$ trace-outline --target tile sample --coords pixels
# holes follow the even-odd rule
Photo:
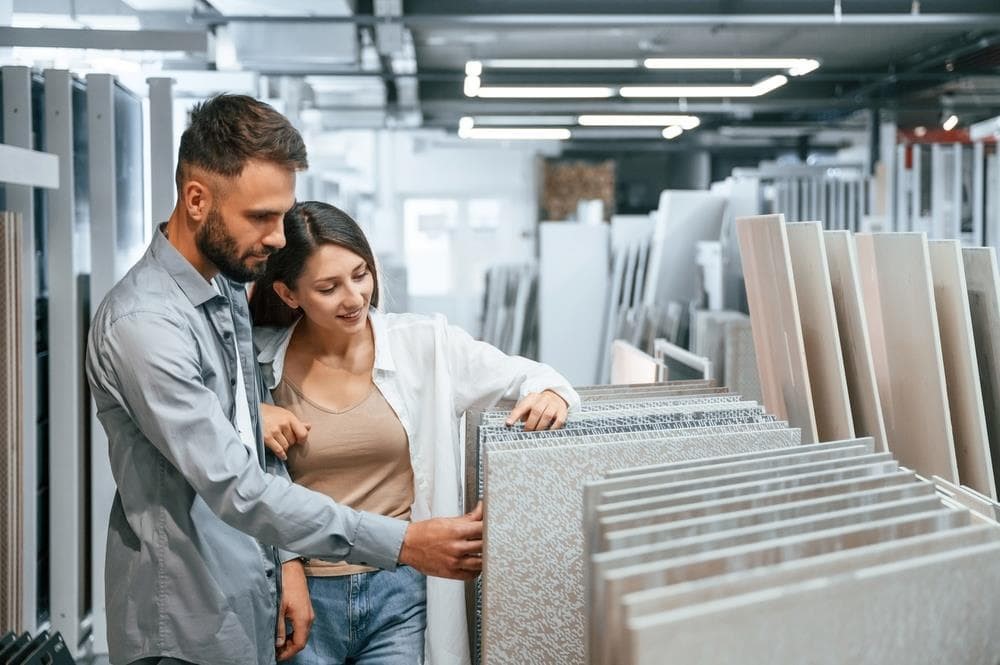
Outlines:
[[[799,432],[791,429],[766,432],[733,433],[618,444],[598,444],[517,450],[491,451],[487,443],[484,466],[486,515],[484,539],[483,628],[482,651],[485,665],[516,663],[584,663],[585,627],[583,580],[582,485],[587,480],[599,478],[605,469],[718,455],[727,451],[748,451],[797,445]]]
[[[940,663],[971,665],[994,662],[1000,651],[1000,594],[982,592],[983,588],[1000,588],[1000,545],[995,542],[871,567],[830,577],[827,584],[818,585],[812,580],[633,620],[629,625],[628,652],[624,661],[630,665],[651,665],[666,662],[691,663],[738,662],[744,665],[773,665],[775,661],[830,665],[848,663],[855,665],[934,665]]]
[[[821,224],[817,222],[801,222],[786,224],[786,230],[802,332],[819,441],[848,439],[855,437],[855,432],[851,401],[849,396],[840,336]]]
[[[879,450],[884,452],[888,450],[885,427],[876,379],[867,319],[862,298],[854,239],[849,231],[825,231],[824,238],[831,285],[849,394],[856,435],[873,437]]]
[[[994,248],[962,248],[969,302],[976,349],[983,401],[995,481],[1000,480],[1000,273]]]
[[[923,233],[855,234],[860,279],[871,340],[877,383],[885,421],[888,446],[903,464],[926,476],[937,475],[955,482],[958,478],[951,421],[927,242]]]
[[[765,405],[769,411],[803,431],[803,443],[812,443],[819,440],[802,335],[800,317],[783,216],[779,214],[738,218],[736,222],[755,347]]]
[[[792,560],[764,568],[754,570],[752,574],[742,571],[666,586],[652,588],[622,596],[621,609],[626,620],[657,614],[684,607],[789,584],[857,570],[868,567],[991,542],[1000,542],[1000,530],[990,526],[976,524],[956,529],[929,533],[901,540],[889,541],[865,547],[844,550],[809,558]]]
[[[928,243],[940,335],[955,447],[955,453],[960,483],[996,499],[996,491],[981,389],[977,355],[972,324],[964,266],[959,242],[951,240],[933,240]]]

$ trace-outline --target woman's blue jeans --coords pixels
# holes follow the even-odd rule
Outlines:
[[[335,577],[309,577],[307,581],[316,618],[307,645],[290,663],[294,665],[418,665],[423,662],[426,621],[426,577],[409,566],[400,566],[396,571],[380,571]]]

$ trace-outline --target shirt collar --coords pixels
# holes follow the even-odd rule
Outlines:
[[[280,383],[283,372],[283,367],[289,343],[299,322],[297,321],[287,328],[261,327],[255,329],[254,337],[258,350],[257,359],[264,369],[264,374],[268,389],[273,389]],[[387,332],[387,323],[385,314],[371,307],[368,314],[372,326],[375,348],[374,370],[378,371],[395,372],[396,368],[391,352]]]
[[[210,282],[203,277],[194,267],[169,241],[164,232],[167,223],[162,223],[153,235],[150,251],[153,257],[173,278],[182,291],[195,307],[200,306],[213,298],[223,297]]]

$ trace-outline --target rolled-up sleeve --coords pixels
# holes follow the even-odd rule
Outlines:
[[[276,475],[265,472],[241,440],[224,412],[217,397],[204,383],[193,333],[161,313],[141,312],[123,316],[111,324],[95,349],[91,348],[92,374],[104,375],[104,387],[122,405],[146,439],[179,471],[215,514],[228,524],[264,542],[304,556],[395,569],[408,522],[362,512],[338,504],[327,497],[290,482],[286,474]]]

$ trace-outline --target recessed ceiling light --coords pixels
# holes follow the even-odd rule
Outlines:
[[[570,130],[563,128],[529,128],[525,127],[513,128],[477,128],[473,127],[464,129],[460,128],[458,134],[461,138],[469,139],[518,140],[565,140],[571,137]]]
[[[484,66],[490,68],[522,68],[526,69],[535,68],[550,69],[565,68],[569,69],[606,68],[637,68],[641,62],[637,59],[601,59],[573,58],[557,58],[555,59],[487,59],[482,62]]]
[[[642,86],[623,86],[619,92],[622,97],[679,98],[743,98],[758,97],[768,93],[786,84],[788,79],[782,75],[776,75],[762,80],[752,85],[731,85],[727,86],[705,85]]]
[[[777,69],[786,70],[789,75],[796,76],[804,75],[818,68],[820,64],[816,59],[792,58],[648,58],[643,61],[646,68],[653,69],[687,70],[736,69]]]
[[[578,124],[585,126],[655,126],[663,127],[676,125],[687,130],[697,127],[700,123],[699,117],[688,115],[634,115],[621,114],[617,115],[580,115],[577,120]]]
[[[608,98],[614,96],[615,92],[614,88],[609,87],[589,86],[566,87],[556,86],[492,86],[488,87],[480,87],[475,96],[481,98]]]
[[[957,115],[952,114],[943,122],[942,126],[945,131],[950,131],[956,128],[959,123],[959,119]]]

